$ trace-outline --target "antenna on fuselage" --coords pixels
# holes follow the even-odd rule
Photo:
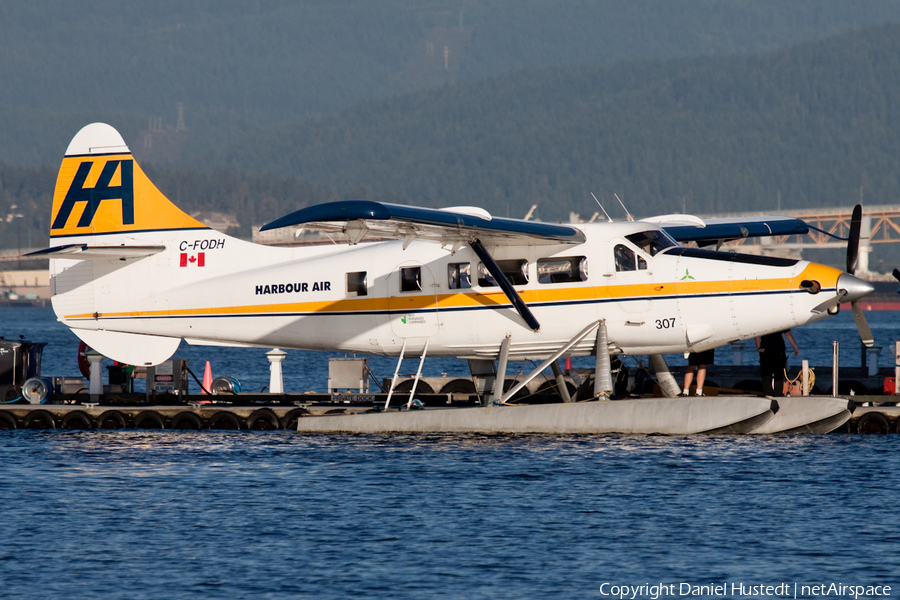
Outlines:
[[[622,207],[625,212],[627,216],[627,220],[630,221],[634,221],[633,217],[627,209],[624,204],[615,192],[614,195]]]
[[[602,205],[594,194],[595,193],[591,192],[592,197],[594,198],[601,210],[607,218],[609,222],[613,221],[605,210]],[[592,222],[593,220],[593,216],[591,220]]]

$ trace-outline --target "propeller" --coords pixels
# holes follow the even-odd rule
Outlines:
[[[862,207],[858,203],[852,211],[847,250],[847,272],[853,277],[857,268],[862,215]],[[864,345],[868,347],[874,346],[874,337],[862,310],[859,306],[856,298],[850,300],[850,302],[860,336]],[[854,290],[840,289],[839,298],[843,295],[848,295]]]
[[[861,205],[857,204],[854,208],[852,212],[847,248],[846,271],[852,275],[854,275],[857,267],[859,242],[860,238],[862,210]]]

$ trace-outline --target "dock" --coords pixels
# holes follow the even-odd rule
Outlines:
[[[701,398],[646,398],[551,404],[484,406],[446,394],[417,394],[421,408],[406,410],[406,398],[393,398],[387,411],[383,410],[386,394],[241,394],[229,397],[199,396],[157,398],[157,402],[147,403],[143,393],[130,398],[119,394],[93,403],[88,396],[73,398],[64,404],[0,404],[0,429],[61,429],[78,430],[107,429],[271,431],[378,433],[413,432],[438,432],[459,433],[656,434],[673,435],[698,434],[854,433],[871,434],[900,433],[900,406],[893,396],[819,396],[776,398],[752,396],[713,396]]]
[[[843,432],[872,434],[900,433],[900,398],[888,369],[842,369],[842,380],[834,392],[829,370],[820,368],[818,381],[810,396],[767,397],[750,389],[758,380],[758,369],[739,365],[710,367],[703,396],[667,397],[649,373],[619,370],[612,393],[593,392],[592,370],[572,369],[557,373],[558,378],[519,379],[507,372],[502,389],[515,393],[500,397],[491,391],[496,385],[496,374],[388,379],[375,383],[382,391],[370,394],[366,359],[329,358],[328,393],[284,393],[279,366],[284,354],[276,350],[266,354],[272,364],[269,393],[243,393],[237,380],[228,377],[212,378],[208,365],[201,388],[210,394],[190,394],[186,359],[173,359],[157,367],[135,368],[110,367],[109,384],[104,386],[98,353],[87,353],[93,378],[66,377],[44,378],[36,371],[44,344],[0,339],[6,351],[6,403],[0,403],[0,429],[120,429],[274,431],[370,433],[434,433],[655,434],[665,435],[818,433]],[[146,391],[133,392],[135,377],[146,380]]]

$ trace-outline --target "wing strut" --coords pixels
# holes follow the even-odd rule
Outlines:
[[[526,323],[534,332],[540,330],[540,325],[530,310],[512,286],[498,265],[484,247],[479,239],[475,238],[468,243],[484,265],[520,315]]]

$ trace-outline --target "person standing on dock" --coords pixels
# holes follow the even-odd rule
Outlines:
[[[760,365],[763,393],[768,396],[783,396],[784,372],[787,363],[785,337],[792,344],[794,357],[799,355],[799,348],[790,330],[783,331],[756,337],[756,346],[759,353]]]
[[[694,373],[696,370],[696,396],[703,396],[703,387],[706,375],[708,365],[714,363],[714,356],[715,348],[703,352],[691,353],[688,358],[689,363],[685,373],[684,387],[681,396],[689,396],[689,389],[694,377]]]

